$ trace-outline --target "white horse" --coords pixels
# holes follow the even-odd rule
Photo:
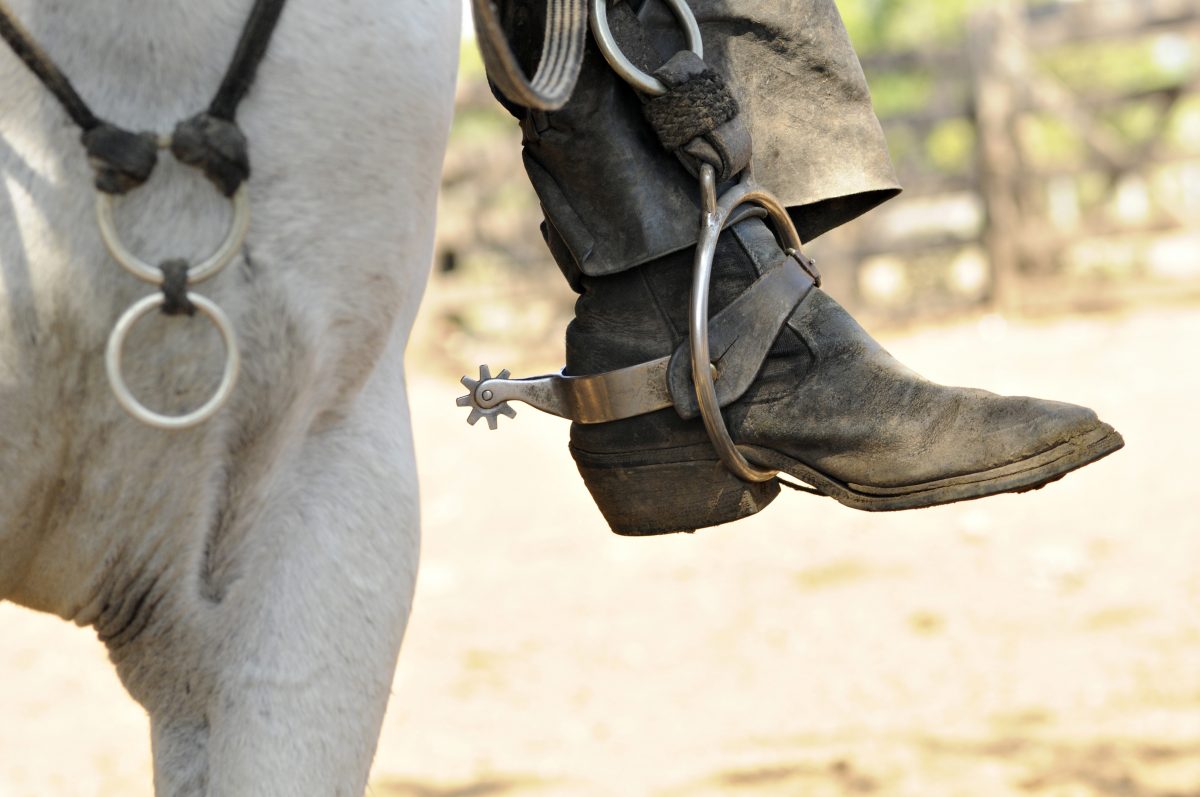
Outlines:
[[[459,0],[290,0],[239,120],[250,141],[252,228],[241,256],[218,277],[195,288],[226,309],[240,337],[244,368],[231,405],[209,423],[184,433],[153,430],[126,416],[109,391],[103,355],[107,334],[125,307],[154,290],[124,273],[104,251],[95,219],[92,177],[76,129],[50,94],[5,47],[0,55],[0,597],[97,629],[129,692],[149,711],[158,795],[362,795],[410,608],[419,549],[417,486],[402,356],[431,262],[435,199],[451,113],[460,27]],[[10,0],[10,6],[98,114],[128,129],[162,131],[207,106],[229,61],[253,0]],[[164,154],[152,181],[118,201],[117,222],[131,248],[149,262],[208,254],[229,223],[227,203],[201,175]],[[203,404],[219,376],[222,349],[205,320],[156,316],[142,320],[124,351],[129,379],[146,403],[185,409]]]

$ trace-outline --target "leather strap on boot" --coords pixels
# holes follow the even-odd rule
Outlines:
[[[585,424],[600,424],[639,416],[674,406],[684,419],[697,417],[701,411],[693,386],[690,342],[685,342],[671,355],[616,371],[584,376],[551,375],[513,380],[506,369],[493,378],[489,366],[481,365],[479,379],[463,377],[462,382],[471,392],[458,399],[458,406],[471,407],[470,424],[485,418],[494,430],[498,416],[516,417],[508,402],[519,400],[544,412]],[[808,260],[797,254],[762,276],[710,322],[707,336],[714,358],[708,371],[714,380],[718,404],[724,407],[740,398],[754,381],[773,343],[795,309],[818,284]]]

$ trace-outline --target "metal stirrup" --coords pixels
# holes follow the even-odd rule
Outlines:
[[[696,254],[689,312],[689,327],[693,382],[702,418],[709,437],[725,466],[742,480],[761,483],[774,479],[778,471],[761,469],[751,464],[733,441],[722,417],[711,370],[708,333],[709,291],[717,242],[726,221],[736,208],[746,203],[756,204],[765,209],[790,248],[799,249],[802,243],[786,210],[773,195],[760,188],[748,177],[717,199],[715,169],[706,163],[701,169],[700,179],[703,216]]]

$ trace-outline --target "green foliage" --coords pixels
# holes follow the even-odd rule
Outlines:
[[[901,49],[958,43],[962,39],[965,22],[971,12],[988,4],[993,0],[839,0],[838,5],[851,38],[861,54]]]
[[[497,103],[494,107],[460,107],[454,119],[451,130],[451,142],[469,144],[474,143],[487,144],[501,134],[511,132],[515,124],[514,120]]]
[[[961,174],[969,172],[975,159],[976,135],[974,126],[968,119],[961,117],[947,120],[937,125],[928,137],[925,143],[927,159],[936,169],[944,173]]]
[[[900,174],[904,174],[923,171],[924,149],[922,141],[912,128],[907,126],[885,126],[885,132],[888,149],[894,164]]]
[[[1167,127],[1167,139],[1178,148],[1190,152],[1200,152],[1200,94],[1185,98],[1180,101],[1171,117]]]
[[[460,80],[485,80],[485,71],[482,56],[478,47],[473,41],[464,41],[460,49],[459,64],[459,72]]]
[[[1143,144],[1158,136],[1163,122],[1162,114],[1156,101],[1142,101],[1129,104],[1115,109],[1106,115],[1109,123],[1123,141],[1131,145]]]
[[[1038,58],[1039,65],[1073,88],[1113,92],[1147,90],[1173,85],[1188,77],[1200,64],[1200,44],[1176,35],[1146,37],[1130,40],[1109,40],[1064,46]]]
[[[917,111],[926,105],[931,98],[934,85],[934,77],[920,70],[910,72],[893,72],[876,74],[871,77],[872,96],[877,114],[882,118],[900,115]]]
[[[1076,130],[1063,120],[1047,114],[1030,114],[1021,120],[1020,130],[1022,149],[1030,165],[1041,169],[1056,168],[1077,168],[1082,165],[1082,157],[1085,152],[1083,142]]]
[[[975,134],[967,118],[949,119],[935,125],[923,139],[911,125],[937,99],[941,107],[954,107],[950,98],[971,90],[966,58],[968,24],[972,15],[990,5],[1011,0],[837,0],[843,20],[860,55],[921,51],[962,52],[961,70],[929,67],[872,71],[868,75],[876,111],[885,123],[894,158],[901,171],[931,169],[943,173],[961,173],[968,170],[975,155]],[[1185,98],[1172,113],[1162,116],[1162,95],[1113,103],[1113,98],[1182,85],[1200,70],[1200,39],[1169,30],[1118,39],[1086,41],[1031,54],[1033,72],[1059,81],[1105,127],[1105,135],[1127,146],[1131,152],[1166,128],[1168,143],[1190,151],[1199,123],[1194,99]],[[1019,124],[1022,146],[1032,165],[1061,168],[1082,166],[1086,150],[1078,131],[1052,113],[1032,113]],[[1057,0],[1029,0],[1028,6],[1053,4]],[[943,56],[935,60],[940,64],[954,63]]]

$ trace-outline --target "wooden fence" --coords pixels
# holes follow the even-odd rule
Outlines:
[[[909,101],[879,109],[906,193],[886,207],[812,245],[823,260],[860,264],[842,272],[840,289],[860,310],[904,318],[982,306],[1008,311],[1109,302],[1115,295],[1200,293],[1200,4],[1194,0],[1088,0],[1031,6],[1011,1],[994,5],[971,18],[964,46],[872,54],[862,60],[871,86]]]
[[[830,292],[875,326],[987,310],[1031,312],[1121,305],[1142,298],[1200,297],[1200,0],[1086,0],[1032,4],[1000,0],[972,18],[963,43],[870,54],[863,59],[905,193],[874,212],[813,242],[808,250],[820,260]],[[455,339],[497,335],[497,328],[510,328],[520,351],[543,339],[558,341],[574,297],[559,281],[536,232],[541,213],[522,173],[517,127],[492,99],[478,67],[460,83],[459,114],[446,165],[439,235],[439,272],[461,275],[435,281],[430,299]],[[497,321],[498,308],[512,305],[517,324]]]

